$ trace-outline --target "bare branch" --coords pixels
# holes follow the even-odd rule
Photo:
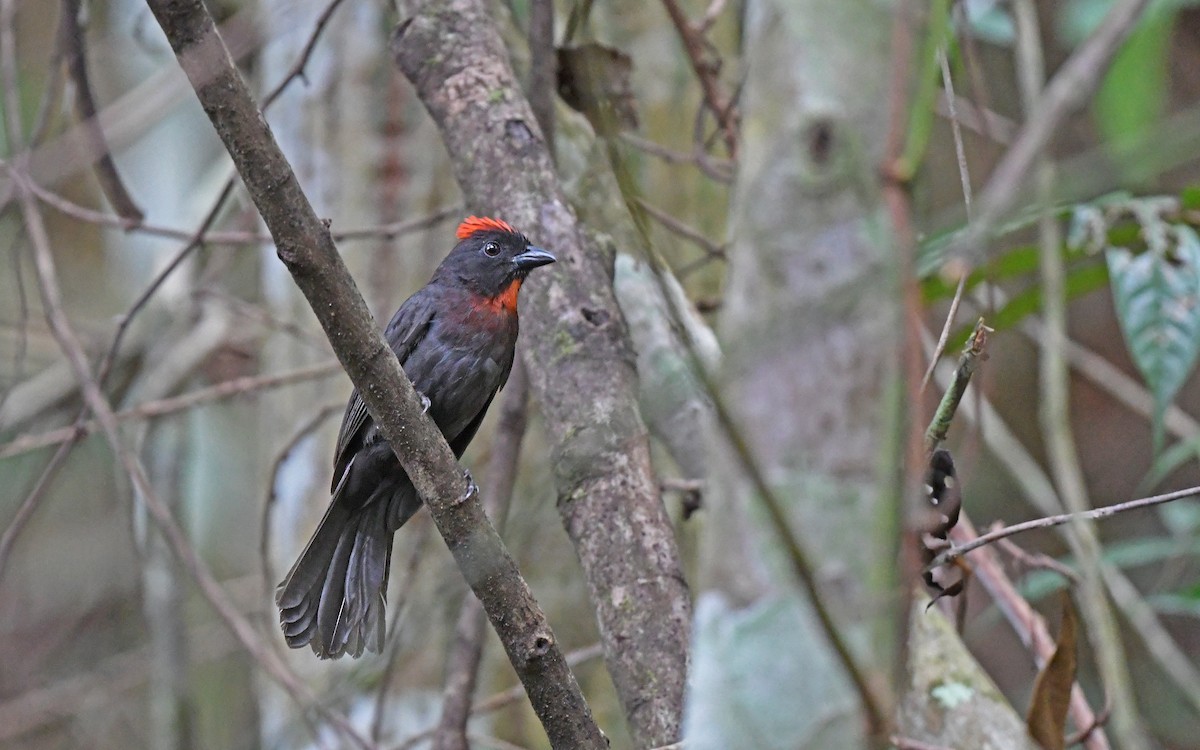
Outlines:
[[[277,374],[238,377],[181,395],[147,402],[114,414],[115,420],[122,421],[155,418],[187,410],[202,404],[227,398],[290,385],[337,374],[341,369],[337,362],[328,361]],[[0,458],[5,458],[52,445],[71,442],[94,432],[102,426],[94,419],[73,425],[32,435],[22,436],[0,446]]]
[[[987,533],[968,543],[952,547],[937,555],[927,568],[931,569],[949,563],[976,549],[1001,539],[1032,530],[1052,527],[1080,520],[1102,520],[1121,513],[1167,503],[1182,499],[1200,496],[1200,487],[1193,487],[1173,492],[1131,500],[1082,512],[1061,514],[1045,517],[1003,527]]]
[[[680,221],[665,211],[654,206],[643,199],[637,198],[638,204],[653,218],[673,233],[685,238],[698,246],[709,256],[722,259],[726,257],[725,246],[715,243],[702,233]]]
[[[192,547],[168,508],[159,499],[140,461],[121,441],[118,424],[112,409],[91,372],[88,362],[64,312],[48,236],[35,199],[18,174],[13,172],[26,227],[34,248],[35,265],[44,307],[52,332],[75,372],[87,405],[95,414],[114,453],[145,503],[146,508],[172,549],[214,609],[264,671],[304,708],[313,707],[359,747],[370,748],[369,743],[340,715],[324,707],[275,654],[259,641],[253,627],[236,608]]]
[[[11,553],[17,539],[37,509],[50,485],[52,479],[62,465],[73,446],[73,440],[68,436],[60,445],[43,469],[34,485],[20,505],[0,539],[0,579],[2,579]]]
[[[628,132],[620,132],[620,139],[634,148],[673,164],[692,164],[707,176],[722,184],[731,184],[733,180],[733,161],[717,158],[698,148],[694,148],[691,153],[680,152]]]
[[[471,708],[471,715],[476,716],[495,712],[520,700],[525,692],[520,684],[507,689],[475,703]],[[572,668],[589,661],[599,658],[603,655],[602,644],[597,643],[569,652],[566,656],[567,663]],[[412,750],[426,742],[434,735],[435,729],[428,729],[405,739],[392,750]]]
[[[989,333],[994,330],[984,325],[984,320],[980,318],[966,344],[959,360],[952,385],[945,391],[925,434],[925,448],[928,453],[934,451],[945,439],[954,416],[974,372],[983,358]],[[932,363],[936,365],[938,358],[931,358]]]
[[[716,119],[721,129],[730,158],[736,160],[738,152],[738,116],[734,106],[734,99],[723,92],[718,77],[720,63],[710,58],[710,47],[702,30],[691,23],[676,0],[661,0],[682,41],[688,58],[701,86],[705,103]]]
[[[197,231],[146,223],[134,224],[126,219],[78,205],[40,185],[29,183],[30,190],[43,202],[63,214],[79,221],[137,233],[188,241],[196,237]],[[392,239],[419,231],[426,230],[462,213],[462,205],[452,205],[434,211],[428,215],[379,225],[333,231],[335,242],[375,239]],[[273,241],[269,234],[250,231],[223,231],[216,230],[203,233],[203,243],[210,245],[249,245],[258,246],[269,245]]]
[[[99,185],[116,212],[124,219],[136,224],[143,220],[144,214],[130,195],[117,169],[97,116],[97,109],[88,73],[84,35],[79,23],[81,0],[62,0],[60,17],[62,39],[65,45],[67,69],[70,75],[74,89],[76,111],[90,145],[91,150],[99,155],[94,167]]]
[[[1118,0],[1092,35],[1074,51],[1045,87],[1010,147],[992,173],[977,203],[976,221],[960,241],[955,242],[950,252],[977,261],[983,257],[985,244],[994,226],[1014,206],[1030,169],[1065,119],[1089,99],[1114,56],[1149,4],[1149,0]]]
[[[336,249],[327,226],[317,217],[231,60],[210,15],[200,0],[147,0],[150,7],[163,28],[202,105],[226,147],[275,241],[277,252],[312,307],[339,358],[432,515],[469,584],[482,601],[554,747],[601,748],[606,746],[575,680],[566,665],[549,625],[503,544],[481,509],[477,491],[432,421],[368,311]]]
[[[1054,642],[1043,618],[1019,593],[992,550],[982,549],[971,559],[973,575],[991,595],[997,607],[1020,640],[1030,652],[1037,667],[1041,669],[1054,651]],[[1098,720],[1080,686],[1076,684],[1071,690],[1070,713],[1077,726],[1095,726]],[[963,511],[958,523],[950,533],[951,539],[963,544],[978,537],[968,515]],[[1109,750],[1109,744],[1104,731],[1094,731],[1083,741],[1087,750]]]

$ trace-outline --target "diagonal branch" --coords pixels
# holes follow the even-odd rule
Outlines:
[[[414,389],[382,337],[334,245],[328,226],[318,218],[236,69],[202,0],[148,0],[201,104],[223,142],[276,243],[277,252],[312,307],[333,348],[432,515],[469,584],[481,600],[555,748],[605,748],[605,742],[544,617],[515,564],[481,509],[477,488],[458,464],[451,449],[423,409]]]
[[[84,35],[79,19],[81,0],[62,0],[61,8],[60,31],[65,48],[67,68],[73,84],[77,114],[89,143],[89,149],[98,156],[95,165],[96,176],[101,188],[118,215],[135,225],[142,221],[145,215],[130,195],[118,171],[97,116],[98,112],[88,73]]]
[[[543,312],[522,323],[532,393],[541,404],[554,455],[554,469],[560,514],[580,558],[596,613],[607,664],[637,745],[650,748],[679,740],[690,628],[690,599],[682,574],[674,532],[663,505],[651,464],[648,436],[637,405],[637,376],[628,331],[612,290],[612,258],[586,239],[557,178],[546,141],[511,68],[509,56],[489,11],[480,0],[422,2],[398,28],[392,44],[396,59],[440,129],[459,184],[472,210],[494,212],[519,226],[528,227],[561,261],[525,285],[523,302]]]

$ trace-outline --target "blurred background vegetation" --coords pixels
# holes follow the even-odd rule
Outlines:
[[[0,4],[0,54],[14,58],[21,131],[4,149],[36,140],[29,171],[38,178],[67,311],[95,365],[112,355],[104,389],[117,409],[131,411],[123,426],[199,553],[271,647],[284,653],[271,591],[325,507],[335,422],[350,387],[245,197],[236,188],[211,225],[216,234],[183,254],[234,171],[146,7],[136,0],[96,0],[81,7],[87,63],[102,129],[145,225],[125,227],[100,188],[78,130],[77,87],[67,76],[60,17],[72,1],[8,0]],[[70,429],[82,409],[78,387],[44,320],[26,228],[7,186],[0,221],[0,596],[0,747],[278,748],[339,745],[260,674],[159,541],[103,437]],[[1200,482],[1200,390],[1192,374],[1200,341],[1200,238],[1200,3],[1153,2],[1087,105],[1058,128],[1049,152],[1058,169],[1052,203],[1065,233],[1073,431],[1091,503],[1098,506]],[[446,251],[464,209],[437,132],[386,50],[396,11],[384,2],[346,0],[331,15],[303,70],[270,108],[268,119],[319,214],[330,218],[342,253],[378,319],[425,282]],[[573,14],[585,14],[574,41],[603,43],[628,55],[636,127],[625,131],[627,162],[652,218],[650,235],[704,320],[716,327],[723,311],[736,162],[702,112],[702,92],[675,27],[659,3],[555,3],[560,39]],[[384,747],[397,747],[437,721],[446,651],[466,587],[424,513],[396,538],[387,657],[331,664],[289,652],[289,665]],[[1139,605],[1122,605],[1122,634],[1144,723],[1162,747],[1200,749],[1200,691],[1163,654],[1200,655],[1200,506],[1193,500],[1119,517],[1100,526],[1104,558],[1129,575]],[[1018,212],[1006,218],[988,260],[971,275],[964,332],[980,313],[998,330],[976,384],[1035,463],[1048,465],[1038,409],[1037,361],[1041,297],[1034,221]],[[576,559],[554,509],[555,493],[535,407],[505,537],[567,650],[583,650],[576,673],[614,747],[630,747],[616,695],[594,648],[598,635]],[[1017,81],[1013,8],[997,0],[953,3],[949,53],[968,170],[977,188],[1005,151],[1024,116]],[[944,81],[937,76],[927,143],[911,192],[924,320],[937,331],[961,269],[940,253],[964,226],[963,194]],[[300,59],[329,0],[228,0],[211,6],[244,73],[258,92],[270,91]],[[977,523],[1042,515],[1000,450],[964,421],[951,438]],[[1029,700],[1035,666],[987,596],[968,589],[963,641],[1019,711]],[[1036,8],[1046,69],[1053,73],[1113,6],[1109,0],[1038,0]],[[722,85],[735,98],[745,85],[744,2],[681,3],[690,18],[713,17],[706,34]],[[546,741],[523,697],[477,719],[478,733],[529,748]],[[1035,606],[1057,616],[1058,576],[1009,561],[1010,571]],[[494,4],[520,72],[527,63],[520,39],[531,12],[526,0]],[[681,508],[691,491],[665,492],[692,575],[706,552]],[[489,631],[479,696],[510,689],[514,677]],[[560,166],[587,182],[571,133],[589,126],[560,104]],[[1072,560],[1058,535],[1038,531],[1019,540],[1023,547]],[[490,457],[493,413],[464,462],[480,470]],[[1106,702],[1085,647],[1081,679],[1094,707]],[[178,257],[182,260],[134,317],[130,307]],[[1143,263],[1151,288],[1121,285],[1130,263]],[[664,449],[658,457],[660,478],[686,475]],[[805,405],[789,403],[776,418],[803,421]],[[924,3],[897,4],[925,22]]]

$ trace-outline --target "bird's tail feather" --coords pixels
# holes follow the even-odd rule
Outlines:
[[[280,609],[280,622],[288,645],[296,649],[308,644],[320,658],[337,658],[345,654],[357,657],[365,650],[381,652],[384,635],[384,615],[392,533],[385,519],[388,502],[375,502],[351,511],[334,500],[293,568],[276,589],[276,601]]]

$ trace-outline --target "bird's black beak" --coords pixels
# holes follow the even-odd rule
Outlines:
[[[531,245],[526,247],[523,252],[513,257],[512,261],[514,265],[519,271],[526,272],[534,268],[556,262],[555,256],[543,249]]]

